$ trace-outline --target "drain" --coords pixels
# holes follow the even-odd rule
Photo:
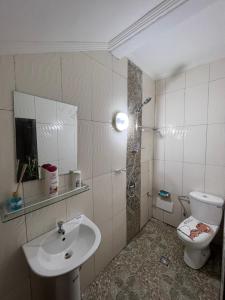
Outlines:
[[[164,256],[161,256],[160,259],[160,263],[164,264],[164,265],[168,266],[170,262],[168,258]]]
[[[72,257],[72,252],[67,252],[64,257],[66,259],[68,259]]]

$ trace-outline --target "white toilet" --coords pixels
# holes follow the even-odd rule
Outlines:
[[[210,250],[209,245],[215,236],[219,228],[220,223],[222,218],[224,201],[223,199],[215,196],[199,192],[192,192],[189,194],[190,202],[191,216],[183,221],[177,228],[177,232],[179,237],[183,242],[185,246],[184,253],[184,260],[186,264],[190,267],[194,269],[198,269],[202,267],[206,262],[210,255]],[[209,229],[209,232],[197,232],[196,237],[190,236],[191,230],[196,232],[196,230],[200,223],[204,223],[203,227]]]

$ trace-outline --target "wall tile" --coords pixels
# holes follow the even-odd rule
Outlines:
[[[153,130],[148,129],[150,130],[146,131],[144,131],[142,132],[142,136],[141,155],[141,162],[148,161],[153,159],[153,145],[154,147],[153,138]]]
[[[106,267],[106,265],[110,262],[113,257],[113,251],[112,232],[113,234],[112,220],[108,219],[105,223],[99,224],[99,226],[101,233],[101,239],[102,237],[101,243],[95,255],[95,275],[96,275]]]
[[[63,100],[64,102],[78,106],[78,118],[81,119],[91,120],[92,106],[92,100],[93,80],[94,64],[92,60],[87,56],[81,53],[75,53],[73,54],[66,54],[62,55],[62,78]]]
[[[140,226],[141,228],[148,222],[149,218],[149,205],[148,198],[147,194],[143,195],[142,194],[141,201],[141,210],[140,214],[141,214],[140,222]]]
[[[208,118],[208,122],[211,123],[225,123],[225,79],[221,79],[216,81],[210,82],[209,89],[209,99]]]
[[[120,174],[112,174],[112,190],[113,208],[113,216],[118,214],[126,209],[126,173],[124,172]]]
[[[60,59],[60,55],[56,54],[22,54],[15,56],[15,62],[16,84],[16,90],[22,92],[37,96],[51,99],[56,100],[62,100],[61,87],[61,76]]]
[[[126,219],[126,210],[124,210],[120,212],[120,213],[113,217],[113,257],[114,257],[125,247],[126,243],[126,224],[127,226]]]
[[[14,60],[12,56],[9,56],[3,55],[1,56],[0,57],[0,109],[11,110],[13,109],[13,92],[15,88],[14,64]]]
[[[172,93],[167,93],[166,96],[166,125],[167,127],[176,126],[183,126],[184,122],[184,90],[180,90]]]
[[[215,125],[210,125],[208,126],[207,137],[207,144],[206,163],[208,164],[221,165],[225,166],[225,124],[213,124]]]
[[[164,214],[163,218],[164,222],[172,226],[176,227],[180,224],[182,219],[181,216],[181,206],[177,198],[177,196],[173,195],[171,197],[174,204],[172,213],[171,213],[164,211],[163,214]]]
[[[1,138],[0,157],[0,179],[1,177],[0,186],[0,202],[4,202],[11,194],[15,188],[16,173],[15,166],[16,162],[15,161],[14,135],[13,120],[13,113],[9,111],[0,111],[0,134]]]
[[[23,118],[36,119],[35,102],[35,98],[34,96],[21,93],[17,92],[14,92],[14,117],[17,118]]]
[[[160,134],[155,133],[154,136],[154,159],[164,160],[165,158],[165,138],[160,135]]]
[[[152,195],[153,183],[153,162],[155,161],[151,160],[149,162],[149,194]]]
[[[92,220],[94,219],[93,214],[93,207],[92,188],[92,180],[86,180],[85,183],[86,184],[89,186],[90,190],[66,199],[67,211],[67,220],[71,220],[73,218],[77,217],[81,214],[83,214]]]
[[[65,201],[62,201],[52,205],[33,212],[26,215],[27,235],[28,241],[32,240],[37,237],[55,228],[56,228],[56,226],[57,222],[61,220],[66,221],[66,205]]]
[[[90,51],[85,53],[86,54],[90,57],[92,58],[99,63],[110,69],[112,69],[112,61],[113,57],[110,53],[109,51]]]
[[[157,193],[160,191],[158,190],[164,189],[164,175],[165,169],[164,171],[165,166],[165,162],[163,161],[158,160],[154,160],[154,164],[153,171],[154,169],[153,189],[153,193]]]
[[[126,79],[119,75],[113,72],[112,75],[113,99],[113,103],[111,104],[112,108],[112,111],[113,115],[117,112],[122,112],[127,113],[127,109],[128,105],[127,104],[127,79]]]
[[[149,191],[149,163],[148,161],[146,162],[141,163],[141,195],[144,195],[148,193]]]
[[[197,125],[206,124],[207,122],[208,97],[208,82],[207,84],[203,84],[190,88],[186,89],[185,98],[185,124],[188,125]]]
[[[93,143],[93,126],[92,122],[88,121],[80,120],[78,122],[78,167],[82,172],[82,178],[84,179],[88,179],[92,177],[92,163]]]
[[[206,136],[207,126],[205,125],[201,125],[197,126],[190,126],[188,129],[187,134],[184,138],[184,160],[185,162],[189,162],[203,164],[205,163],[206,143]]]
[[[157,219],[163,222],[163,210],[160,209],[156,207],[156,199],[157,195],[153,197],[153,218]]]
[[[93,126],[93,176],[98,176],[107,173],[111,172],[111,164],[112,156],[111,158],[112,140],[112,129],[110,125],[108,124],[98,123],[94,123]]]
[[[34,197],[32,200],[34,201],[37,196],[39,196],[44,195],[45,191],[44,186],[44,181],[42,180],[33,180],[31,181],[23,182],[23,193],[25,202],[29,203],[28,202],[32,199],[28,199]],[[38,199],[37,200],[38,202]]]
[[[192,191],[198,191],[203,192],[204,190],[204,179],[205,167],[204,165],[194,164],[190,164],[184,163],[183,172],[183,195],[187,195]]]
[[[173,162],[165,161],[165,189],[171,193],[173,194],[180,195],[182,194],[182,178],[183,164],[180,162]]]
[[[157,97],[156,95],[155,110],[155,126],[156,128],[160,128],[165,126],[165,118],[166,104],[166,100],[165,95],[158,95]]]
[[[160,79],[162,80],[157,80],[156,83],[156,95],[163,94],[165,93],[166,89],[166,80],[164,79]]]
[[[205,183],[205,192],[211,194],[218,195],[216,196],[224,197],[225,193],[225,167],[221,166],[214,166],[208,165],[206,166]]]
[[[112,82],[112,71],[97,63],[94,64],[93,87],[93,103],[92,120],[102,122],[107,122],[111,123],[113,115],[113,109]]]
[[[93,193],[94,213],[94,219],[95,221],[98,225],[111,219],[112,219],[113,204],[112,201],[112,178],[111,174],[107,174],[102,176],[96,177],[93,178]]]
[[[185,73],[180,73],[182,74],[178,74],[174,76],[170,77],[166,79],[166,92],[173,91],[185,88]]]
[[[172,161],[182,161],[183,159],[183,137],[178,135],[171,135],[169,134],[162,138],[165,140],[165,160]],[[180,127],[175,128],[178,130],[183,129]]]
[[[207,64],[203,65],[201,65],[190,70],[186,72],[186,87],[190,87],[196,85],[209,81],[209,65]]]
[[[111,150],[112,166],[112,170],[120,169],[122,168],[126,168],[126,161],[127,141],[127,132],[126,130],[122,132],[117,132],[116,130],[112,129],[111,134],[111,146],[112,144]]]
[[[25,217],[20,217],[18,218],[6,223],[0,223],[0,237],[1,241],[0,254],[0,284],[1,298],[7,295],[8,299],[16,299],[12,290],[17,290],[19,295],[21,292],[19,288],[20,286],[21,288],[28,277],[28,267],[21,247],[26,241],[26,232]],[[12,285],[12,278],[16,278],[15,283],[14,281]]]
[[[211,63],[210,66],[210,80],[214,80],[225,77],[225,58],[221,59]]]
[[[126,78],[128,77],[128,62],[127,58],[125,58],[119,59],[114,56],[112,56],[112,65],[113,71],[117,73]]]
[[[144,107],[142,113],[142,125],[144,126],[153,128],[154,127],[154,123],[155,105],[155,81],[150,78],[147,74],[143,73],[142,80],[143,80],[142,87],[142,101],[143,103],[146,99],[147,98],[152,97],[151,101],[145,106]]]
[[[17,287],[13,286],[13,289],[11,288],[9,293],[6,295],[1,295],[1,300],[16,300],[20,299],[27,300],[31,300],[30,284],[30,280],[27,278],[18,286]],[[32,300],[34,300],[33,298]],[[43,298],[42,300],[44,300]]]

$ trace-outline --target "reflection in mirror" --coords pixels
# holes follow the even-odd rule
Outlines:
[[[22,166],[27,163],[27,168],[24,176],[23,181],[35,180],[41,178],[40,166],[44,164],[51,164],[57,166],[59,174],[67,174],[72,170],[77,170],[77,107],[75,106],[47,99],[21,93],[17,92],[14,92],[14,110],[16,137],[17,179],[20,177]]]

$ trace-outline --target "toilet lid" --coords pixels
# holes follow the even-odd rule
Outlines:
[[[214,225],[207,224],[200,221],[191,216],[183,221],[178,227],[177,229],[180,234],[181,236],[182,234],[182,238],[191,242],[196,243],[206,242],[207,240],[212,239],[215,235],[218,229],[218,226]]]

